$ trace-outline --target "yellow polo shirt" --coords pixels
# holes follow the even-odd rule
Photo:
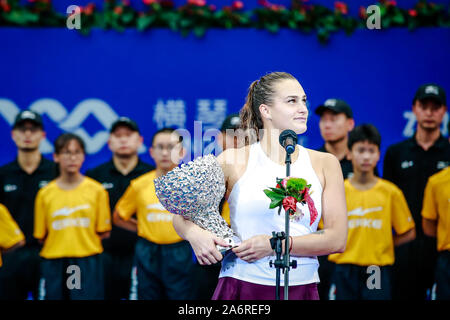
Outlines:
[[[84,177],[83,181],[75,188],[71,190],[61,189],[54,180],[45,187],[39,190],[35,202],[35,212],[34,237],[38,239],[45,239],[40,255],[45,258],[50,259],[68,257],[85,257],[104,252],[98,233],[106,232],[111,230],[110,211],[108,194],[101,184],[90,178]]]
[[[172,224],[174,215],[166,210],[159,201],[156,195],[154,183],[154,179],[156,179],[156,171],[154,170],[131,181],[129,186],[118,202],[115,209],[123,220],[129,220],[135,213],[137,217],[137,222],[138,236],[157,244],[171,244],[179,242],[183,240],[176,232]]]
[[[21,241],[25,239],[24,235],[15,221],[10,214],[8,210],[4,205],[0,204],[0,249],[8,249],[12,247]],[[0,268],[2,265],[1,253],[0,255]]]
[[[394,244],[393,240],[392,229],[399,235],[404,233],[415,227],[415,224],[402,191],[394,184],[386,180],[379,178],[375,186],[368,190],[363,191],[355,188],[347,178],[344,182],[348,215],[348,234],[346,250],[342,253],[334,254],[329,255],[329,260],[339,264],[351,264],[363,266],[376,265],[381,266],[392,265],[395,259],[394,254]]]
[[[422,212],[421,211],[422,217],[431,220],[437,220],[437,250],[440,251],[450,250],[450,167],[447,168],[431,176],[428,181],[425,189]]]

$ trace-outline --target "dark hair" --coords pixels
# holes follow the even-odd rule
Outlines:
[[[153,135],[152,140],[152,145],[153,145],[155,138],[158,134],[163,133],[170,133],[170,134],[174,132],[179,135],[179,142],[182,142],[183,140],[183,136],[181,136],[177,131],[176,133],[176,129],[167,127],[160,129]]]
[[[371,124],[364,124],[356,126],[349,134],[348,141],[348,147],[350,151],[353,145],[358,142],[364,142],[366,141],[372,144],[378,145],[379,150],[381,145],[381,136],[379,132],[376,127]]]
[[[63,133],[55,140],[54,145],[54,153],[56,154],[60,154],[64,148],[68,145],[69,142],[73,140],[77,141],[81,148],[84,154],[86,154],[85,148],[85,144],[81,137],[75,134],[71,133]]]
[[[244,105],[240,111],[240,116],[241,128],[244,130],[253,129],[256,133],[256,140],[259,141],[259,130],[263,128],[263,123],[259,108],[261,104],[271,105],[273,101],[273,96],[275,92],[275,84],[282,80],[296,80],[296,78],[290,74],[285,72],[272,72],[251,83],[251,84],[248,90],[248,94]],[[245,144],[249,144],[247,140]]]

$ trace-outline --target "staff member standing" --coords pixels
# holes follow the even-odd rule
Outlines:
[[[112,124],[108,141],[108,145],[113,154],[112,159],[101,165],[86,172],[86,176],[93,178],[102,184],[104,188],[108,191],[110,208],[114,208],[118,200],[122,196],[132,180],[154,169],[154,167],[140,160],[138,154],[138,149],[142,146],[143,140],[136,122],[126,117],[121,117]],[[129,291],[131,283],[130,278],[137,235],[135,233],[113,225],[110,237],[103,240],[104,253],[103,254],[103,261],[105,281],[105,298],[108,300],[114,300],[127,299],[129,296]]]
[[[425,191],[422,212],[422,224],[424,233],[428,236],[433,237],[437,237],[437,245],[438,255],[435,272],[436,286],[436,300],[450,300],[450,167],[447,168],[429,178]]]
[[[434,279],[434,268],[436,257],[436,241],[423,233],[421,212],[425,186],[429,177],[446,167],[450,164],[450,143],[441,135],[440,128],[447,108],[446,103],[446,96],[443,88],[435,84],[424,84],[417,89],[412,104],[412,110],[417,120],[417,128],[413,137],[404,141],[391,146],[387,149],[384,160],[384,168],[383,177],[394,183],[403,191],[416,225],[416,240],[396,248],[396,260],[393,270],[394,277],[393,294],[394,299],[416,299],[424,300],[431,289]]]
[[[325,143],[318,151],[331,153],[337,157],[340,162],[344,179],[349,178],[353,172],[352,163],[348,158],[349,151],[348,146],[348,134],[353,129],[355,124],[352,110],[346,102],[340,99],[327,99],[324,103],[316,108],[315,113],[320,116],[319,126],[321,135]]]
[[[34,237],[44,244],[40,254],[42,258],[39,300],[73,300],[104,299],[104,287],[102,261],[100,255],[103,251],[101,239],[109,236],[111,225],[108,194],[98,182],[81,174],[80,170],[85,158],[85,145],[81,138],[71,133],[64,133],[55,140],[54,160],[59,164],[60,176],[38,192],[35,203],[35,214]]]
[[[336,299],[341,300],[357,299],[370,300],[390,300],[392,296],[391,289],[391,267],[394,262],[394,247],[415,239],[415,226],[405,199],[400,189],[392,183],[375,176],[374,171],[380,156],[381,137],[378,131],[373,125],[365,124],[356,127],[349,135],[349,149],[355,175],[344,181],[347,206],[349,228],[346,248],[345,252],[330,255],[329,259],[335,263],[334,282],[336,289]],[[368,279],[369,267],[378,266],[380,273],[380,280],[379,287],[372,288],[368,287]]]
[[[163,299],[178,300],[187,300],[195,298],[195,265],[190,244],[182,239],[176,232],[172,224],[173,214],[167,211],[161,204],[155,193],[154,179],[163,175],[175,168],[184,156],[185,150],[182,146],[181,138],[174,129],[164,128],[156,132],[153,137],[150,153],[156,164],[156,170],[147,173],[132,181],[124,194],[117,203],[114,213],[113,220],[115,225],[137,233],[139,237],[136,245],[135,254],[135,263],[132,273],[132,283],[130,299],[135,300],[159,300]],[[137,221],[131,217],[136,213]]]
[[[51,161],[44,158],[39,150],[39,146],[45,135],[42,118],[37,112],[26,110],[18,114],[13,125],[11,136],[17,148],[17,158],[13,161],[0,168],[0,202],[7,208],[25,236],[25,246],[13,252],[6,253],[3,258],[4,265],[0,270],[0,299],[23,300],[30,296],[37,298],[39,278],[39,256],[40,244],[33,238],[34,202],[37,191],[56,177],[57,171],[55,164]]]

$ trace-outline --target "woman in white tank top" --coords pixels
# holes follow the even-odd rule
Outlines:
[[[278,209],[269,209],[270,201],[262,190],[275,185],[275,178],[285,177],[285,152],[278,142],[280,133],[287,128],[301,134],[306,131],[308,114],[305,92],[299,82],[291,74],[274,71],[251,84],[245,104],[240,113],[242,126],[250,138],[247,145],[237,149],[226,149],[217,159],[225,176],[226,188],[226,197],[230,206],[230,215],[231,227],[242,241],[223,261],[218,285],[212,299],[275,299],[275,268],[270,268],[269,261],[274,259],[270,241],[273,231],[284,231],[284,214],[278,215]],[[289,272],[289,299],[317,299],[318,265],[316,256],[343,252],[346,244],[347,236],[347,222],[345,196],[342,173],[339,162],[333,155],[310,150],[297,145],[292,157],[291,176],[306,179],[311,186],[312,195],[319,216],[311,218],[308,206],[302,206],[303,218],[291,221],[290,242],[289,248],[292,259],[297,260],[298,267]],[[173,224],[179,235],[190,242],[200,264],[215,264],[223,258],[216,245],[227,246],[226,242],[180,216],[174,216]],[[316,231],[321,216],[325,226],[321,231]]]

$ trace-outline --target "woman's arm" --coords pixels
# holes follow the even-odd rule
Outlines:
[[[308,235],[293,237],[293,241],[291,254],[298,256],[308,256],[327,255],[333,253],[342,253],[345,249],[347,238],[347,229],[348,225],[345,192],[341,167],[339,162],[335,156],[330,154],[323,154],[324,160],[323,172],[324,176],[324,186],[322,196],[322,214],[324,225],[323,229]]]
[[[210,232],[201,228],[192,222],[181,217],[183,216],[175,215],[173,219],[173,225],[179,236],[190,242],[198,261],[202,265],[210,265],[216,263],[222,259],[221,253],[217,250],[216,245],[228,247],[228,243],[222,239],[221,239]]]

